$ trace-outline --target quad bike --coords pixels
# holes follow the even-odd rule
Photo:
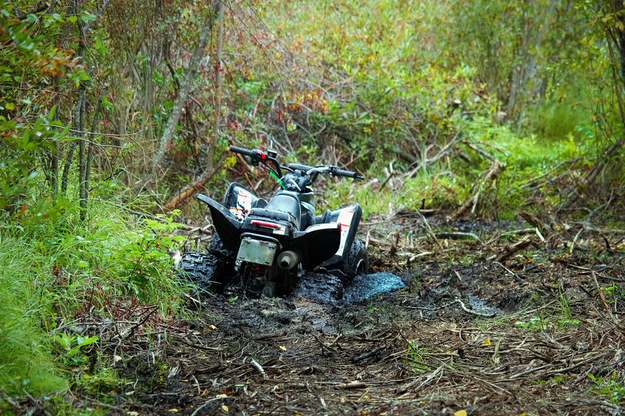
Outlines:
[[[364,178],[354,172],[344,170],[332,165],[310,166],[292,163],[282,167],[277,160],[277,152],[229,146],[230,151],[244,155],[252,166],[261,166],[269,170],[271,176],[276,179],[280,187],[267,202],[239,183],[230,183],[221,204],[205,195],[199,194],[197,198],[208,205],[215,229],[207,253],[189,252],[183,255],[178,267],[197,287],[239,295],[269,297],[288,294],[305,273],[322,267],[346,282],[369,268],[366,248],[363,242],[355,238],[362,215],[360,204],[354,203],[340,209],[316,215],[312,202],[313,194],[311,186],[321,173],[335,177]]]

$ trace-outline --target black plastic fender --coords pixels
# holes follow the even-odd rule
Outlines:
[[[333,256],[323,263],[323,266],[330,266],[342,263],[344,257],[350,250],[355,239],[358,227],[362,217],[362,209],[358,203],[354,203],[337,210],[331,211],[328,219],[329,221],[339,223],[340,231],[340,240],[339,245]]]
[[[242,223],[227,210],[223,205],[203,194],[198,194],[197,198],[208,205],[216,231],[226,248],[230,250],[236,250],[240,242],[241,228]]]
[[[310,226],[306,230],[295,233],[293,244],[302,253],[302,265],[304,269],[311,270],[333,256],[339,248],[341,240],[341,233],[339,223],[329,223],[327,224],[321,224]]]

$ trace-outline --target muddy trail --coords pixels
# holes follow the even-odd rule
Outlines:
[[[375,219],[364,224],[361,238],[368,240],[374,270],[353,288],[342,288],[333,277],[320,273],[308,277],[289,298],[245,299],[209,296],[204,299],[198,317],[161,326],[160,332],[125,337],[124,348],[115,348],[115,366],[127,383],[103,402],[113,414],[254,415],[554,415],[620,415],[625,386],[623,370],[624,327],[620,324],[625,309],[623,277],[625,270],[623,235],[619,230],[585,230],[579,225],[547,236],[522,222],[501,224],[447,220],[442,215],[426,218],[415,213],[404,213],[389,220]],[[362,292],[358,291],[372,279],[379,283]],[[374,289],[388,282],[390,291]]]

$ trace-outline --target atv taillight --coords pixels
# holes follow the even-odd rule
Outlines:
[[[279,228],[279,225],[271,223],[260,221],[253,220],[255,221],[251,221],[251,224],[259,226],[268,228],[277,229]]]

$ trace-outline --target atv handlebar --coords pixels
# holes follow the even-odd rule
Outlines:
[[[292,171],[299,171],[312,178],[313,182],[318,174],[326,173],[335,176],[346,177],[356,179],[364,179],[364,177],[356,172],[341,169],[334,165],[309,166],[295,163],[290,163],[286,169]],[[257,165],[260,161],[269,166],[270,162],[277,170],[276,174],[278,178],[282,177],[282,168],[276,158],[277,154],[275,151],[270,151],[266,152],[258,149],[248,149],[236,146],[229,146],[229,150],[232,152],[241,154],[250,157],[253,164]]]
[[[288,168],[295,170],[301,171],[309,175],[313,174],[328,173],[333,176],[349,177],[355,179],[364,179],[364,177],[355,172],[340,169],[336,166],[332,165],[325,165],[316,167],[305,165],[292,163],[288,165]]]
[[[360,175],[356,172],[339,169],[338,167],[334,166],[333,165],[334,170],[331,169],[330,171],[332,175],[337,176],[349,177],[350,178],[364,180],[364,176]]]
[[[248,149],[235,146],[229,146],[229,150],[235,153],[237,153],[248,156],[253,158],[266,159],[270,156],[266,153],[260,150],[256,149]]]
[[[274,173],[278,178],[282,178],[282,168],[276,158],[278,152],[272,151],[267,151],[267,152],[257,149],[248,149],[235,146],[229,146],[229,150],[232,152],[241,154],[249,157],[252,165],[257,165],[262,162],[271,169],[272,164],[273,165]]]

